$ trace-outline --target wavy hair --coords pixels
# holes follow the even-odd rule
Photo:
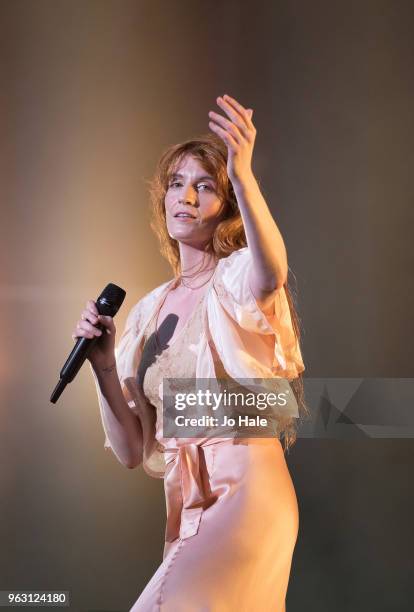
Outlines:
[[[211,240],[205,249],[213,252],[218,259],[228,256],[234,251],[247,246],[247,242],[241,215],[233,188],[227,173],[227,147],[221,139],[214,134],[206,134],[193,139],[168,147],[160,157],[153,178],[148,182],[151,202],[151,226],[159,241],[161,254],[165,257],[171,266],[175,277],[180,275],[181,267],[178,241],[170,236],[167,229],[165,205],[165,198],[170,178],[185,157],[189,155],[197,159],[205,170],[215,178],[219,198],[226,203],[223,218],[216,228]],[[297,419],[292,417],[282,417],[278,419],[277,435],[284,438],[284,444],[286,452],[297,440]],[[295,307],[296,298],[289,287],[290,267],[288,277],[284,286],[296,338],[300,343],[301,331],[301,322]],[[309,416],[309,410],[305,402],[302,373],[290,382],[298,405],[299,418]]]

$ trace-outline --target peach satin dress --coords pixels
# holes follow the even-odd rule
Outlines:
[[[266,317],[258,307],[249,285],[249,272],[252,262],[249,248],[245,247],[219,260],[211,284],[190,318],[170,343],[161,341],[161,350],[151,350],[155,314],[171,285],[170,281],[154,289],[139,300],[131,309],[115,352],[118,377],[128,406],[140,421],[143,437],[142,468],[152,477],[164,479],[167,513],[163,561],[129,612],[284,612],[291,563],[298,532],[298,504],[281,443],[278,438],[162,438],[162,377],[195,377],[199,379],[230,378],[294,379],[305,369],[298,340],[295,335],[284,287],[276,294],[274,315]],[[122,465],[127,466],[129,454],[127,437],[101,390],[92,367],[105,437],[104,447],[111,450]]]
[[[298,509],[297,500],[280,441],[276,438],[213,438],[205,439],[183,438],[163,438],[162,419],[162,378],[192,378],[196,376],[196,357],[189,347],[196,345],[200,337],[204,297],[186,323],[171,342],[156,342],[154,318],[147,328],[142,356],[137,375],[137,383],[156,412],[156,436],[159,452],[164,453],[165,467],[164,485],[167,513],[163,561],[129,612],[284,612],[291,563],[298,532]],[[215,353],[216,376],[224,377],[226,371]]]

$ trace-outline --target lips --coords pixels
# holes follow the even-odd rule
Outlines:
[[[178,211],[174,216],[174,218],[183,218],[183,219],[187,218],[191,218],[195,219],[197,217],[188,211]]]

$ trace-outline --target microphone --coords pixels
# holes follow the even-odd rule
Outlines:
[[[79,337],[60,373],[60,379],[51,396],[50,401],[55,404],[68,383],[72,382],[85,360],[89,352],[99,337],[95,336],[94,338]],[[102,315],[114,317],[125,299],[126,293],[123,289],[113,283],[109,283],[102,292],[96,301],[97,311]],[[106,328],[102,323],[98,323],[94,326],[102,330]]]

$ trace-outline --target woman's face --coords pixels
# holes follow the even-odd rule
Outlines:
[[[167,191],[165,197],[166,221],[169,235],[178,241],[195,246],[203,246],[209,242],[217,226],[223,218],[224,204],[220,199],[216,191],[217,186],[214,179],[193,156],[189,155],[182,159],[179,165],[169,179]]]

